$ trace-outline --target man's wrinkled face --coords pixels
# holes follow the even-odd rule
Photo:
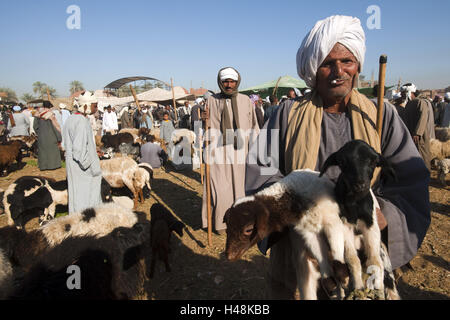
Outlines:
[[[226,94],[227,93],[232,93],[236,87],[237,83],[237,81],[230,79],[225,79],[222,83]]]
[[[317,85],[317,89],[321,97],[326,100],[341,99],[347,96],[352,91],[354,79],[358,72],[359,67],[359,63],[354,55],[343,45],[337,42],[331,51],[320,66],[317,72],[316,80]]]

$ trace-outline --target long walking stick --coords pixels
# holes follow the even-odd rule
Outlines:
[[[208,235],[208,245],[211,246],[212,244],[212,219],[211,196],[211,186],[210,171],[208,145],[209,147],[209,139],[207,139],[205,145],[206,158],[205,169],[206,186],[207,208],[207,213]],[[205,121],[205,137],[206,137],[209,127],[208,121],[206,119]],[[210,107],[206,106],[206,110],[209,114],[209,108]]]
[[[203,156],[201,151],[199,157],[200,163],[200,165],[201,181],[202,186],[204,183],[204,171]],[[198,119],[201,119],[200,112],[200,108],[197,109]],[[199,140],[200,150],[202,150],[202,142],[201,144]],[[199,129],[199,133],[201,132]],[[197,138],[198,140],[198,137]]]
[[[387,56],[385,55],[381,55],[379,61],[379,71],[378,92],[378,102],[377,117],[377,121],[376,126],[377,132],[381,140],[382,124],[383,113],[384,103],[384,96],[385,78],[386,72]]]

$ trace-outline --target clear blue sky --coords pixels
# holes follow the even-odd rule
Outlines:
[[[387,85],[396,84],[400,76],[403,83],[412,81],[420,88],[443,88],[450,85],[450,17],[450,0],[426,1],[381,1],[377,0],[325,1],[282,0],[274,1],[235,0],[221,1],[150,1],[57,0],[41,0],[25,1],[17,0],[0,2],[1,20],[0,87],[10,87],[20,96],[26,92],[32,93],[32,83],[36,81],[44,82],[55,88],[60,96],[69,95],[69,83],[73,80],[80,80],[88,90],[100,89],[110,82],[121,77],[139,75],[155,77],[168,82],[173,76],[175,85],[200,87],[203,83],[204,87],[216,90],[217,71],[223,66],[233,66],[239,70],[242,76],[241,88],[252,86],[287,74],[297,77],[295,58],[297,50],[303,38],[316,21],[335,14],[351,15],[360,18],[366,34],[367,53],[363,73],[369,80],[373,71],[377,79],[379,54],[388,54]],[[81,30],[68,30],[66,24],[69,14],[65,10],[73,3],[81,8]],[[368,30],[366,23],[370,15],[366,11],[370,5],[378,5],[381,10],[381,29]]]

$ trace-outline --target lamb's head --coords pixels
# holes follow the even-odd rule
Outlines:
[[[228,260],[233,261],[238,259],[250,248],[269,234],[269,229],[268,222],[270,212],[263,202],[256,198],[252,196],[240,199],[230,208],[226,212],[224,216],[224,222],[227,226],[227,236],[225,253]]]
[[[341,173],[338,179],[338,183],[347,190],[353,194],[357,194],[361,196],[365,196],[369,193],[371,181],[376,167],[381,167],[380,180],[384,181],[390,177],[395,179],[395,172],[393,168],[386,159],[375,151],[372,147],[362,140],[352,140],[346,144],[336,152],[330,155],[324,164],[319,175],[322,176],[330,166],[339,166]]]

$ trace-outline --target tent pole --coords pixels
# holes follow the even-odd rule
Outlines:
[[[171,81],[172,93],[173,105],[175,117],[175,120],[177,123],[178,119],[178,118],[176,106],[175,96],[174,91],[173,80],[171,77]]]

